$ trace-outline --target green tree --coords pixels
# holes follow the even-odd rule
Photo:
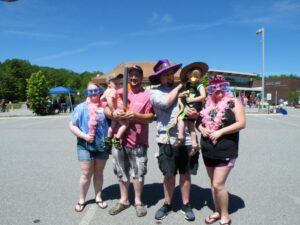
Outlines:
[[[44,115],[48,114],[47,99],[49,89],[47,80],[41,71],[32,74],[30,78],[28,79],[27,80],[27,95],[31,109],[38,115]]]
[[[295,91],[289,91],[288,96],[288,102],[292,105],[298,104],[299,98],[299,96],[297,92]]]
[[[209,82],[209,77],[207,72],[203,77],[202,82],[202,83],[204,87],[208,86]]]

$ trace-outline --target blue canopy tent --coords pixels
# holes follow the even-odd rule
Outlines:
[[[69,94],[77,93],[76,91],[69,88],[68,88],[61,86],[57,86],[59,87],[55,87],[51,89],[50,89],[48,93],[52,95],[59,94],[68,94],[69,96],[71,107],[72,110],[73,108],[72,102],[71,99],[71,95]]]

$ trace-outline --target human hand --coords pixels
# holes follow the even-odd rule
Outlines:
[[[125,118],[129,120],[129,121],[133,120],[136,116],[136,113],[131,111],[127,111],[125,115]]]
[[[218,131],[215,131],[210,134],[209,135],[210,139],[214,142],[212,143],[215,143],[217,142],[217,138],[218,140],[222,135],[222,134],[221,130],[216,130]]]
[[[186,98],[187,97],[186,93],[182,92],[180,93],[179,93],[178,97],[181,98]]]
[[[193,100],[195,99],[188,97],[187,96],[186,100],[187,103],[190,104],[188,103],[193,103]]]
[[[200,131],[202,136],[206,138],[209,137],[210,134],[207,128],[206,128],[201,125],[199,127],[199,131]]]
[[[197,119],[199,116],[199,114],[196,109],[192,108],[189,108],[185,110],[186,115],[191,119]]]
[[[90,143],[92,143],[94,140],[94,134],[92,134],[88,133],[90,134],[85,134],[84,139],[86,141]]]
[[[123,111],[119,110],[114,110],[112,114],[112,117],[117,120],[124,119],[124,116],[127,114]]]

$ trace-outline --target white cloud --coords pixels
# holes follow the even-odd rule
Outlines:
[[[298,1],[286,0],[284,1],[278,1],[273,4],[272,8],[274,11],[281,12],[288,12],[295,11],[300,12],[298,11],[300,8],[300,2]]]
[[[42,57],[35,59],[35,61],[45,61],[49,60],[63,57],[72,55],[81,53],[86,51],[90,48],[84,47],[86,48],[79,48],[71,50],[65,51],[55,54]]]
[[[3,30],[2,33],[16,35],[24,37],[42,38],[65,38],[65,36],[61,34],[47,33],[41,32],[29,31],[25,31],[9,30]]]
[[[153,12],[152,16],[149,21],[150,24],[153,25],[165,25],[169,24],[173,22],[173,20],[172,16],[167,13],[163,14],[164,15],[160,15],[156,12]]]

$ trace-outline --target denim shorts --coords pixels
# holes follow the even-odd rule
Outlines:
[[[78,159],[79,161],[83,161],[100,160],[107,160],[109,157],[109,153],[106,151],[90,151],[82,149],[77,149],[77,153]]]

